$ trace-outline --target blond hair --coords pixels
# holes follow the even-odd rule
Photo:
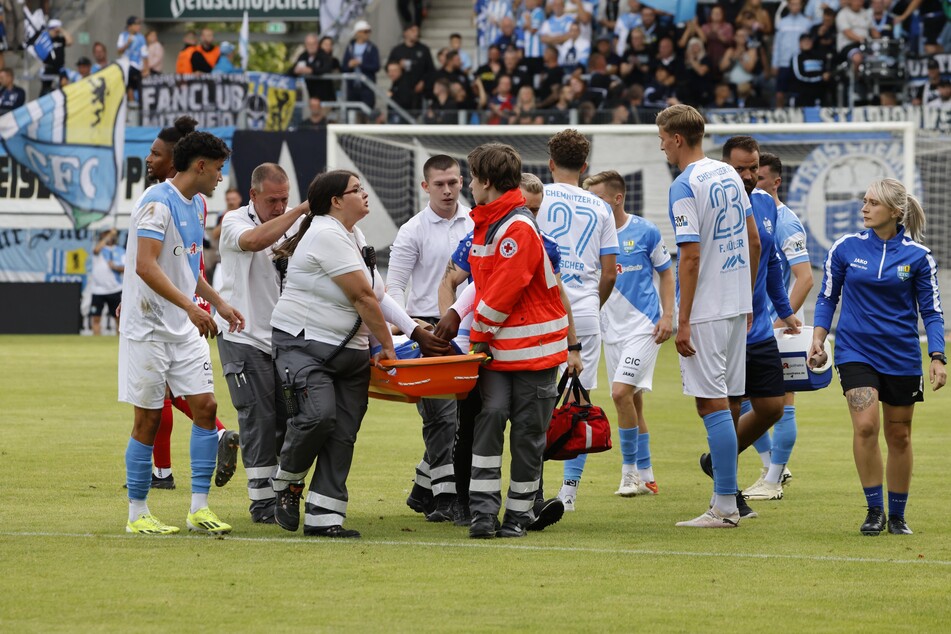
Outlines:
[[[897,222],[905,227],[907,235],[918,243],[923,239],[926,221],[922,205],[916,197],[908,193],[903,183],[893,178],[886,178],[881,180],[872,182],[869,186],[869,190],[873,197],[878,199],[887,208],[898,213]]]
[[[606,170],[593,175],[585,179],[583,183],[583,188],[587,190],[596,185],[603,184],[611,189],[615,193],[626,193],[626,184],[622,176],[616,170]]]
[[[523,190],[531,194],[541,194],[544,190],[544,186],[539,177],[534,174],[526,172],[523,172],[521,176],[520,187]]]
[[[701,143],[705,128],[705,121],[702,115],[693,107],[685,104],[676,104],[665,109],[656,116],[656,123],[661,130],[671,135],[678,134],[682,136],[689,147],[696,147]]]

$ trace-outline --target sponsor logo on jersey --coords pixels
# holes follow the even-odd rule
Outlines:
[[[616,270],[618,274],[628,273],[633,272],[638,272],[644,269],[642,264],[622,266],[621,264],[616,264]]]
[[[199,251],[199,246],[194,242],[188,247],[181,245],[174,247],[173,252],[174,256],[180,256],[184,254],[192,255],[196,255]]]
[[[769,234],[773,234],[773,225],[770,219],[769,218],[765,218],[763,222],[764,226],[764,227]]]
[[[688,222],[686,216],[682,215],[674,217],[674,222],[675,227],[680,228],[688,226]]]
[[[721,271],[727,271],[731,270],[735,268],[746,266],[746,263],[741,254],[736,254],[727,257],[724,262],[721,268]]]
[[[867,270],[868,261],[860,258],[855,258],[850,265],[851,267],[858,268],[863,270]]]

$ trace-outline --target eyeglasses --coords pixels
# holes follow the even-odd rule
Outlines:
[[[361,194],[366,193],[366,189],[361,185],[353,189],[345,191],[339,196],[342,197],[349,194],[359,193]]]

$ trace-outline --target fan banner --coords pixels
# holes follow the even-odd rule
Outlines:
[[[108,215],[114,210],[123,160],[127,66],[115,62],[94,75],[46,95],[0,117],[0,139],[7,154],[36,175],[41,185],[48,189],[60,204],[75,228],[82,228]]]

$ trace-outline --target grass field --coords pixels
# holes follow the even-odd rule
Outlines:
[[[945,631],[951,630],[951,487],[947,487],[951,392],[928,393],[915,418],[915,476],[907,516],[915,536],[864,538],[857,532],[864,515],[864,501],[851,458],[851,433],[844,401],[836,387],[799,397],[799,439],[790,466],[795,477],[783,502],[753,503],[760,516],[731,531],[675,529],[674,522],[699,515],[709,497],[710,482],[695,465],[706,438],[691,401],[681,395],[675,349],[664,345],[647,411],[660,496],[622,499],[612,495],[619,481],[619,449],[590,457],[575,513],[549,529],[520,540],[471,541],[465,529],[426,522],[403,504],[422,448],[418,417],[413,406],[372,401],[361,431],[349,483],[351,501],[346,525],[364,533],[360,542],[332,543],[249,522],[243,469],[225,489],[212,489],[212,507],[236,529],[224,539],[184,535],[155,539],[125,535],[124,455],[133,408],[116,402],[116,338],[0,337],[0,554],[0,630],[10,632],[148,631],[617,631]],[[150,508],[165,521],[183,526],[188,503],[188,421],[177,412],[172,452],[179,489],[151,493]],[[753,454],[741,458],[740,485],[749,485],[758,475],[759,459]],[[218,380],[219,416],[233,426],[235,417],[223,380]],[[548,463],[546,478],[554,489],[561,476],[561,463]],[[613,414],[603,376],[594,398]]]

